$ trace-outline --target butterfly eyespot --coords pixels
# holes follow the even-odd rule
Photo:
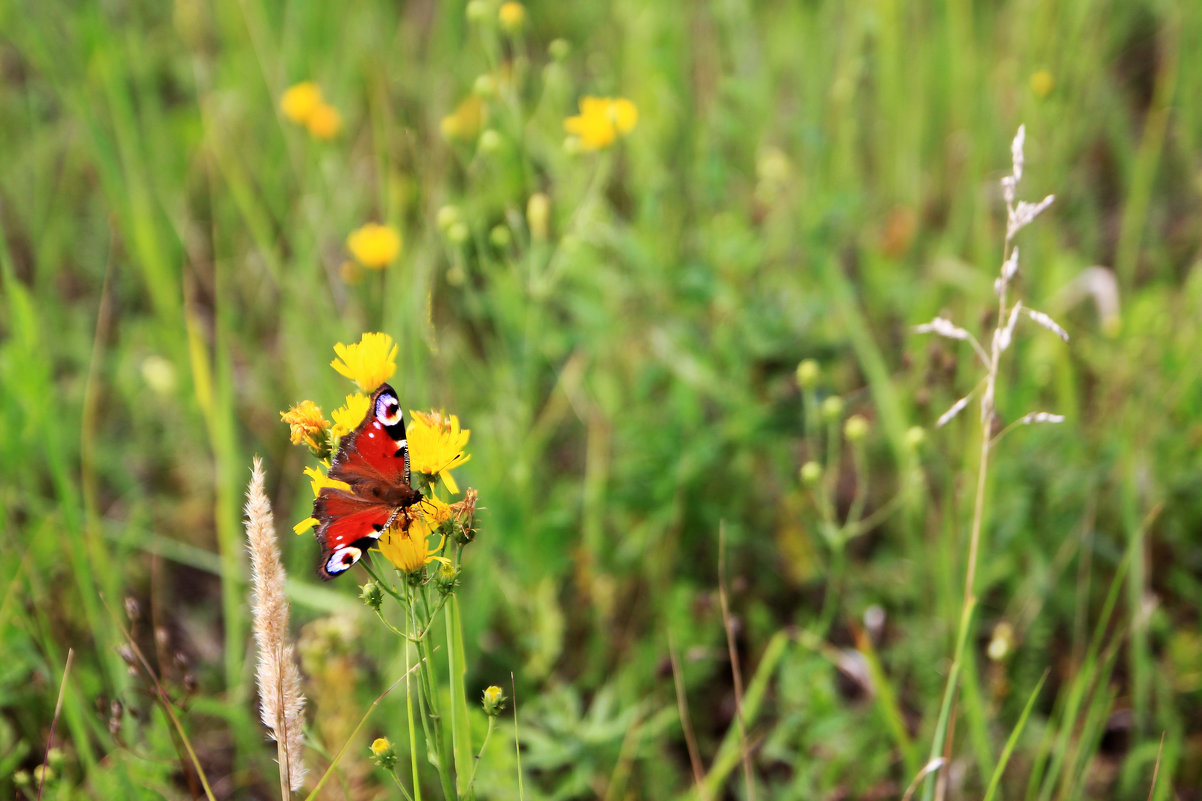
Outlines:
[[[392,426],[398,424],[402,416],[398,399],[394,396],[387,394],[381,394],[377,400],[376,405],[376,418],[386,426]]]
[[[353,546],[345,546],[334,551],[326,563],[326,572],[332,575],[344,572],[358,562],[361,557],[362,553],[361,549]]]

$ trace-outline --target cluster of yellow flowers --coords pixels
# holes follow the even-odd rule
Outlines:
[[[412,508],[415,517],[405,526],[399,522],[381,536],[379,546],[383,555],[401,572],[412,573],[435,561],[445,561],[441,554],[449,530],[460,536],[470,538],[476,493],[468,488],[462,501],[448,504],[433,492],[439,481],[452,496],[461,493],[452,471],[471,459],[464,449],[470,439],[470,430],[461,428],[458,417],[433,410],[426,412],[411,411],[406,432],[412,469],[426,498]],[[356,429],[370,412],[370,393],[395,375],[398,345],[385,333],[364,333],[358,343],[334,345],[336,357],[330,364],[338,373],[356,383],[360,391],[346,396],[344,405],[332,413],[332,421],[325,418],[319,405],[307,399],[281,413],[281,420],[289,426],[292,444],[305,444],[320,461],[319,467],[305,468],[315,499],[326,486],[349,490],[348,484],[328,477],[332,455],[337,453],[340,439]],[[314,527],[319,522],[310,516],[293,527],[298,535]]]
[[[638,121],[638,111],[633,102],[623,97],[614,98],[586,96],[579,101],[580,114],[567,118],[564,122],[564,129],[577,138],[582,149],[589,151],[603,149],[614,143],[619,137],[624,136],[634,129]]]
[[[342,117],[336,108],[326,102],[319,87],[314,82],[306,81],[294,85],[284,92],[280,101],[281,112],[292,122],[307,128],[312,136],[321,140],[331,140],[338,136],[342,127]]]

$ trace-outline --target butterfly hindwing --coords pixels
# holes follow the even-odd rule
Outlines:
[[[338,451],[332,459],[328,477],[347,484],[350,490],[324,486],[315,501],[313,515],[319,522],[315,533],[322,550],[317,573],[327,581],[351,568],[378,539],[383,530],[397,519],[398,512],[420,501],[422,495],[410,486],[410,465],[403,417],[398,398],[391,386],[383,383],[372,395],[367,415],[357,428],[342,438]]]

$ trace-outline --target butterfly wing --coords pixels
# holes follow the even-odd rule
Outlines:
[[[318,574],[327,581],[351,568],[378,539],[382,531],[396,519],[399,511],[420,501],[422,495],[410,486],[410,463],[402,411],[395,391],[384,383],[373,393],[367,415],[354,431],[343,437],[328,474],[329,478],[347,483],[349,490],[330,487],[323,487],[314,503],[313,515],[318,521],[316,536],[321,547]]]

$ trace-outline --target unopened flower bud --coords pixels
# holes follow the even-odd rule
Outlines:
[[[803,483],[807,486],[812,486],[818,483],[822,476],[822,466],[818,463],[814,461],[809,461],[804,464],[800,471],[800,476]]]
[[[512,243],[512,236],[509,228],[503,225],[496,225],[490,232],[490,240],[494,246],[500,249],[505,249]]]
[[[481,152],[486,153],[495,153],[500,149],[503,143],[503,138],[499,132],[493,129],[487,129],[481,133],[479,140],[478,146]]]
[[[539,192],[530,196],[527,205],[527,220],[532,236],[535,240],[544,240],[548,237],[550,210],[550,200],[546,194]]]
[[[493,75],[485,73],[478,76],[473,83],[473,92],[477,95],[483,98],[491,98],[496,94],[497,86],[497,82]]]
[[[817,362],[812,359],[806,359],[799,364],[796,370],[796,374],[799,385],[803,388],[811,388],[816,385],[820,374],[820,368]]]
[[[398,758],[395,748],[388,738],[377,738],[372,743],[370,747],[372,760],[377,766],[390,771],[395,767]]]
[[[458,207],[453,205],[444,205],[438,209],[436,220],[439,230],[446,231],[454,224],[460,220],[460,211]]]
[[[456,222],[447,229],[447,236],[450,241],[456,244],[461,244],[469,238],[470,232],[467,225],[462,222]]]
[[[465,9],[466,18],[471,22],[480,22],[487,18],[489,14],[489,4],[484,0],[470,0]]]
[[[926,437],[926,433],[925,429],[919,426],[914,426],[907,430],[906,439],[906,446],[912,450],[918,450],[925,443]]]
[[[571,46],[568,41],[562,38],[556,38],[549,43],[548,50],[549,55],[556,61],[564,61],[570,54],[571,50]]]
[[[503,709],[506,698],[502,690],[499,686],[493,685],[485,689],[483,693],[482,704],[486,714],[492,717],[498,716]]]
[[[862,441],[868,433],[869,425],[867,419],[860,415],[853,415],[844,423],[844,435],[848,441],[854,443]]]
[[[822,408],[822,415],[824,419],[831,422],[836,421],[842,416],[844,405],[842,398],[838,396],[829,396],[823,401]]]
[[[360,599],[369,607],[379,612],[383,598],[383,592],[377,583],[373,581],[369,581],[361,587]]]

